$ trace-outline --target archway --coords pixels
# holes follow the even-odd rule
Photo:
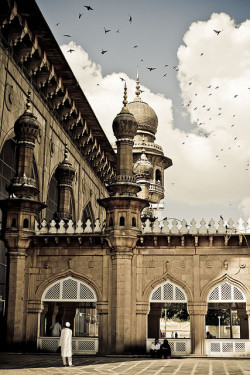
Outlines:
[[[150,296],[150,310],[148,316],[148,329],[147,350],[150,350],[150,345],[155,337],[162,339],[167,338],[171,348],[172,354],[189,354],[191,349],[190,344],[190,322],[189,315],[187,311],[187,297],[185,291],[178,285],[170,281],[167,281],[156,287],[155,287]]]
[[[225,356],[237,355],[248,352],[249,332],[248,316],[246,309],[246,297],[243,291],[237,286],[228,281],[223,281],[212,288],[208,294],[207,300],[208,306],[206,318],[206,353],[212,355]]]
[[[97,297],[93,288],[84,282],[70,276],[65,278],[58,280],[46,288],[42,295],[41,302],[42,300],[43,310],[40,316],[40,328],[38,342],[38,350],[55,352],[58,346],[59,337],[52,337],[52,328],[55,322],[59,322],[63,326],[68,320],[71,324],[73,339],[73,352],[84,354],[93,354],[97,352],[98,348],[98,327],[99,321],[96,307]]]

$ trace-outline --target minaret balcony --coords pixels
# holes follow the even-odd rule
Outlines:
[[[155,193],[161,195],[165,196],[164,195],[164,187],[159,183],[150,183],[149,188],[149,193],[152,193],[150,194]]]

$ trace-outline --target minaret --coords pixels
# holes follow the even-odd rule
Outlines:
[[[136,96],[133,102],[128,103],[128,109],[134,116],[138,124],[137,132],[134,139],[133,156],[133,161],[136,165],[142,158],[146,159],[151,163],[152,167],[148,176],[143,179],[142,180],[140,175],[134,170],[136,174],[138,184],[145,187],[146,181],[148,184],[148,189],[144,189],[140,196],[148,199],[151,207],[152,215],[154,214],[152,207],[159,204],[159,203],[164,197],[164,170],[172,165],[172,160],[164,155],[162,147],[154,143],[158,125],[158,119],[155,112],[147,103],[143,102],[140,96],[141,91],[138,71],[137,70],[136,88],[135,92]],[[144,190],[147,195],[148,196],[144,196]],[[138,165],[137,169],[141,169]]]
[[[137,194],[140,190],[140,186],[136,183],[132,168],[133,166],[133,157],[132,153],[133,145],[133,139],[137,130],[137,123],[133,115],[128,111],[127,104],[127,89],[125,84],[123,106],[121,111],[115,118],[113,122],[113,130],[117,140],[117,174],[112,183],[107,187],[110,192],[110,197],[100,200],[100,204],[105,207],[107,216],[106,239],[110,247],[112,267],[111,294],[110,325],[105,314],[100,314],[101,321],[99,327],[109,327],[109,333],[107,337],[107,342],[102,342],[104,348],[100,348],[100,352],[107,352],[107,346],[110,352],[117,353],[129,352],[131,349],[131,338],[136,329],[131,323],[131,321],[135,322],[135,311],[132,307],[132,300],[133,296],[132,289],[132,260],[134,252],[141,230],[141,212],[144,207],[148,206],[148,202],[144,199],[139,198]]]
[[[75,176],[75,169],[71,166],[73,165],[69,162],[68,155],[67,143],[65,146],[64,159],[58,166],[56,170],[55,175],[57,181],[58,191],[58,207],[57,212],[55,215],[55,219],[62,220],[60,219],[66,220],[73,219],[70,210],[70,203],[72,187],[72,183]]]
[[[0,201],[0,207],[3,213],[3,224],[4,241],[8,250],[8,294],[7,317],[7,342],[11,347],[15,347],[23,343],[25,336],[25,320],[24,311],[25,295],[24,297],[25,283],[26,252],[29,247],[32,237],[35,233],[35,219],[37,219],[40,212],[46,205],[36,200],[38,192],[37,184],[33,174],[33,162],[35,142],[39,131],[40,125],[36,118],[30,109],[30,94],[29,92],[24,113],[17,119],[14,125],[14,129],[17,142],[17,161],[16,174],[7,189],[11,197]]]

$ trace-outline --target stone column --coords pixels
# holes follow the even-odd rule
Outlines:
[[[137,353],[144,353],[145,355],[146,350],[147,332],[147,328],[149,307],[149,303],[147,302],[137,302],[136,307],[136,349]]]
[[[17,346],[22,343],[24,336],[25,325],[24,316],[24,308],[25,274],[25,267],[26,253],[25,249],[18,249],[18,251],[13,250],[8,252],[9,260],[9,277],[8,281],[9,285],[8,295],[7,316],[8,325],[7,344],[11,344],[15,343]]]
[[[131,282],[131,267],[132,253],[117,253],[112,256],[112,287],[111,314],[111,351],[117,353],[129,352],[131,348],[131,291],[132,287]]]
[[[206,354],[205,351],[205,316],[207,312],[207,303],[205,302],[193,302],[188,304],[188,312],[190,316],[191,343],[191,353],[197,355],[202,355]]]
[[[40,326],[40,318],[42,310],[42,306],[41,301],[37,301],[33,300],[35,301],[29,301],[27,310],[26,329],[26,342],[28,349],[35,350],[37,349],[37,337],[39,336]]]
[[[148,337],[151,338],[159,338],[160,336],[160,328],[161,308],[161,304],[156,303],[152,303],[150,306],[150,311],[148,315]]]
[[[98,353],[101,354],[105,354],[110,351],[110,344],[111,342],[109,334],[110,330],[109,328],[108,315],[108,302],[103,302],[101,301],[97,303],[97,312],[99,316],[99,320],[98,335],[99,346]]]
[[[243,339],[248,339],[249,337],[248,319],[248,315],[245,309],[245,308],[241,309],[237,309],[237,313],[240,320],[240,338]]]

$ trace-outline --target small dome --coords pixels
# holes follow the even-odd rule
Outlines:
[[[65,147],[64,158],[64,160],[60,163],[59,164],[55,172],[57,180],[62,183],[68,184],[71,185],[75,175],[75,170],[70,162],[69,163],[68,157],[68,153],[67,144]]]
[[[142,102],[140,97],[136,97],[134,101],[128,104],[127,106],[129,110],[134,116],[138,124],[138,130],[141,130],[148,131],[154,134],[157,132],[158,122],[158,118],[155,112],[147,103],[143,102]]]
[[[117,139],[125,137],[133,139],[135,137],[137,130],[138,125],[133,115],[126,109],[128,108],[123,108],[121,112],[117,115],[113,121],[113,126],[112,124],[114,134]]]
[[[16,136],[18,140],[27,140],[32,142],[36,142],[35,141],[38,135],[40,127],[40,123],[38,121],[36,116],[31,112],[30,107],[30,93],[29,91],[27,99],[26,108],[24,112],[21,116],[19,116],[14,125],[14,129]]]
[[[124,105],[121,111],[115,118],[113,121],[113,125],[112,126],[115,137],[119,140],[120,138],[124,138],[124,137],[132,139],[135,137],[137,131],[138,125],[134,117],[130,112],[127,107],[127,89],[126,84],[125,82],[124,93],[124,98],[123,103]]]
[[[147,158],[145,153],[143,152],[141,155],[140,159],[134,164],[133,169],[134,174],[138,176],[152,177],[153,171],[153,166],[149,160]]]

